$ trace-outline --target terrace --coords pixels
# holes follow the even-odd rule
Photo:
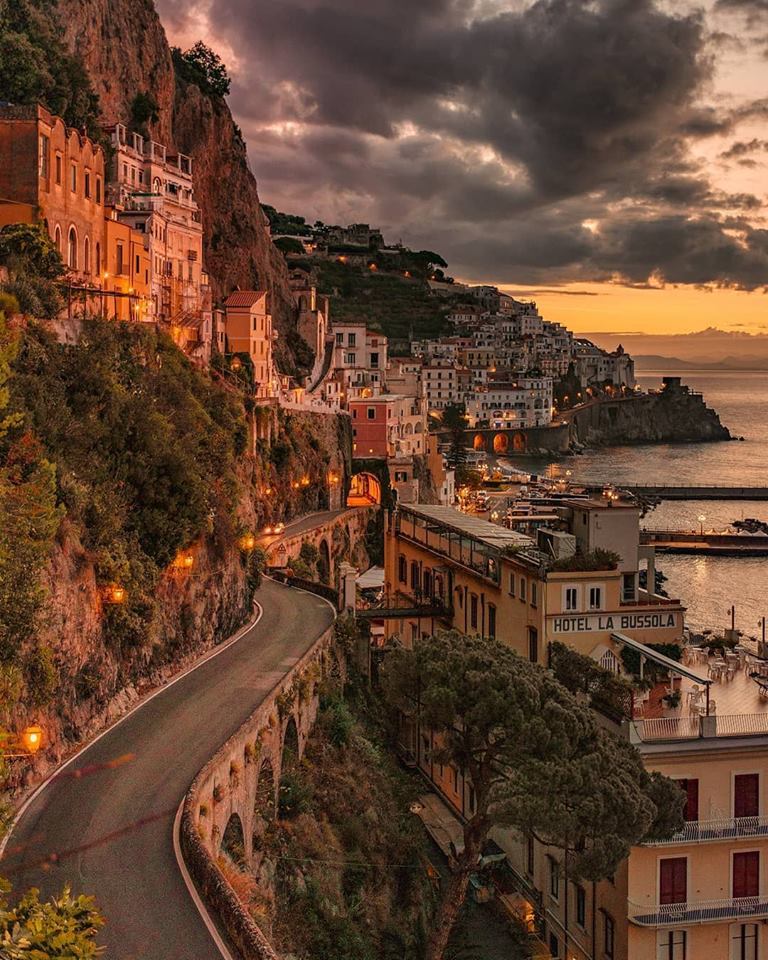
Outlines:
[[[710,654],[703,648],[685,647],[682,664],[669,663],[669,678],[663,683],[658,683],[634,701],[632,722],[628,725],[631,740],[641,746],[691,740],[736,737],[768,736],[768,661],[760,660],[746,644],[721,654]]]

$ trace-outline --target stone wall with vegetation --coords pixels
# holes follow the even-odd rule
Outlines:
[[[344,490],[348,484],[351,442],[344,418],[273,414],[272,439],[254,441],[256,415],[236,388],[193,367],[168,339],[143,326],[88,322],[77,344],[60,344],[41,326],[11,327],[0,316],[0,369],[5,355],[10,376],[4,411],[0,379],[0,432],[0,671],[1,721],[16,729],[35,719],[46,729],[47,748],[40,756],[39,767],[54,761],[152,685],[228,635],[249,616],[263,556],[259,550],[243,549],[242,537],[270,523],[328,507],[330,470]]]

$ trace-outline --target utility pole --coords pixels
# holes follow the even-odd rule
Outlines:
[[[758,656],[762,658],[766,658],[766,616],[763,616],[758,622],[758,626],[761,626],[761,641],[758,648]]]

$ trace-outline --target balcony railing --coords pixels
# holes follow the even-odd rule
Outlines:
[[[745,714],[724,715],[716,714],[709,716],[684,715],[636,720],[630,725],[629,734],[631,742],[653,742],[687,740],[702,738],[716,738],[748,736],[768,736],[768,713]]]
[[[752,897],[734,898],[658,905],[639,905],[628,901],[628,916],[630,921],[638,926],[651,927],[671,926],[687,924],[726,921],[737,919],[768,918],[768,895]]]
[[[686,843],[694,843],[711,842],[721,840],[731,840],[762,836],[768,836],[768,816],[728,818],[686,822],[682,830],[667,839],[650,842],[647,846],[665,846]]]

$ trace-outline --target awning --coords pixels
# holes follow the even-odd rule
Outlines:
[[[610,635],[614,641],[635,651],[647,660],[652,661],[666,668],[675,674],[683,676],[697,684],[711,685],[712,679],[702,677],[679,662],[674,660],[636,640],[622,633],[614,632]]]
[[[360,589],[380,588],[384,586],[385,578],[385,571],[383,567],[374,566],[356,578],[356,586]]]

